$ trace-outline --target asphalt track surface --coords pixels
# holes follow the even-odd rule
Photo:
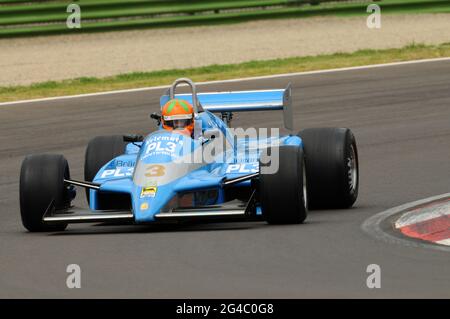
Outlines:
[[[98,135],[129,133],[147,133],[155,128],[147,115],[158,109],[158,100],[162,90],[137,92],[6,106],[0,106],[0,297],[71,297],[222,298],[375,297],[421,297],[450,298],[450,256],[448,252],[386,243],[371,237],[361,230],[361,224],[369,217],[391,207],[450,191],[450,60],[379,68],[220,84],[202,85],[199,91],[281,88],[292,81],[296,128],[324,126],[351,127],[357,139],[360,159],[360,196],[354,208],[349,210],[313,211],[304,225],[270,226],[263,222],[201,225],[174,227],[73,225],[61,233],[27,233],[22,227],[19,216],[18,183],[20,164],[26,154],[40,152],[64,153],[69,161],[73,178],[82,179],[84,151],[89,138]],[[261,113],[236,115],[234,126],[272,127],[281,125],[281,113]],[[73,263],[80,265],[82,272],[82,289],[66,288],[66,266]],[[368,289],[366,285],[366,266],[377,263],[381,268],[381,289]],[[76,204],[84,205],[84,196],[80,196]]]

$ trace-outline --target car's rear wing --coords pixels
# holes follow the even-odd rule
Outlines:
[[[200,93],[196,93],[195,85],[188,79],[178,79],[172,86],[166,94],[161,97],[160,101],[161,109],[171,98],[178,98],[186,100],[194,105],[196,113],[205,110],[216,113],[239,112],[262,111],[283,110],[284,125],[287,129],[292,130],[293,126],[292,101],[291,96],[291,88],[290,84],[284,89],[265,90],[243,91],[216,92]],[[175,94],[175,87],[180,83],[187,83],[192,88],[192,93],[186,94]]]

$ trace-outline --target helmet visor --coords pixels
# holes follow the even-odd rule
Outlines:
[[[165,124],[170,127],[176,130],[177,129],[183,129],[192,124],[192,119],[180,119],[176,120],[173,120],[165,121]]]
[[[192,124],[193,120],[193,115],[191,114],[177,114],[179,115],[165,116],[163,117],[165,125],[172,128],[173,129],[183,129]]]

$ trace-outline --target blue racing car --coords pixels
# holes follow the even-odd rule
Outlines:
[[[106,222],[143,224],[168,222],[235,221],[264,220],[271,224],[303,223],[309,209],[334,208],[350,208],[356,200],[358,193],[358,154],[354,136],[348,128],[319,128],[305,129],[296,134],[280,136],[277,129],[260,129],[250,128],[244,129],[232,128],[230,124],[234,112],[246,112],[279,110],[283,112],[285,129],[293,130],[291,88],[271,90],[197,93],[195,83],[184,78],[176,80],[161,98],[161,112],[150,115],[157,123],[158,129],[146,136],[134,135],[96,137],[89,142],[86,152],[84,181],[71,179],[67,160],[60,154],[36,154],[27,156],[22,163],[20,178],[20,207],[23,226],[30,231],[62,231],[71,223]],[[85,188],[89,209],[76,208],[72,204],[77,188]],[[180,84],[189,86],[191,94],[177,94],[176,90]]]

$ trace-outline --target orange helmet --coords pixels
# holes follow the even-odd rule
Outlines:
[[[184,100],[178,99],[172,99],[165,104],[162,110],[162,125],[164,129],[171,130],[176,130],[187,131],[192,134],[194,127],[194,111],[192,105],[188,102]]]

